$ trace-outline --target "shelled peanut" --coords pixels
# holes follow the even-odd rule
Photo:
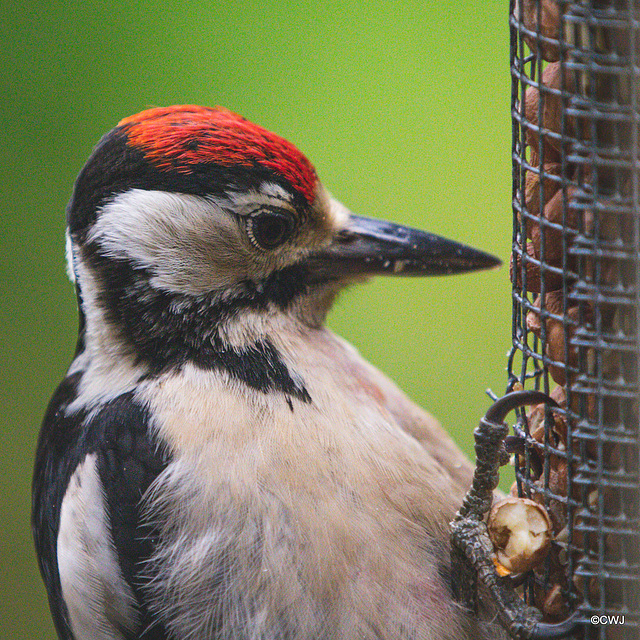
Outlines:
[[[526,572],[540,565],[550,551],[552,523],[543,505],[528,499],[515,497],[508,497],[496,503],[490,511],[487,524],[489,536],[494,546],[496,569],[502,574]]]

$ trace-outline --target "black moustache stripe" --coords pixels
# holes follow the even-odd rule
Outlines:
[[[150,285],[150,274],[127,260],[116,260],[101,256],[96,245],[84,245],[83,255],[96,273],[100,290],[98,302],[105,311],[107,321],[114,328],[137,362],[148,367],[150,377],[155,377],[170,369],[178,369],[189,363],[204,369],[225,371],[230,377],[264,393],[276,391],[308,403],[311,399],[302,381],[296,379],[288,369],[274,345],[265,339],[243,347],[233,347],[222,340],[219,333],[220,325],[246,310],[265,310],[270,303],[284,310],[301,295],[306,294],[313,285],[308,269],[302,265],[295,265],[274,273],[261,283],[241,282],[238,294],[229,299],[222,300],[211,295],[193,296],[157,290]]]

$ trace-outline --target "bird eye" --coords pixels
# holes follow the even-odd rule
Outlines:
[[[251,241],[256,247],[267,250],[274,249],[281,245],[289,239],[294,229],[295,225],[293,217],[289,212],[281,210],[261,210],[251,215],[248,219],[247,228],[248,235]]]

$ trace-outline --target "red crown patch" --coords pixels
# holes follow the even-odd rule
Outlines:
[[[140,148],[148,159],[161,169],[168,169],[176,167],[178,171],[188,171],[192,164],[213,163],[225,166],[237,165],[266,167],[283,177],[311,203],[314,199],[317,182],[317,175],[312,164],[294,145],[282,138],[228,110],[219,107],[209,108],[192,105],[185,105],[150,109],[121,120],[117,125],[127,128],[128,144]]]

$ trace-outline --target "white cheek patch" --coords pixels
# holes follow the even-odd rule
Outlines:
[[[337,231],[347,224],[350,212],[336,201],[331,200],[323,189],[319,190],[313,206],[312,224],[303,224],[295,242],[286,243],[276,251],[258,251],[252,246],[242,220],[264,205],[288,209],[297,214],[285,191],[276,184],[264,183],[259,191],[244,193],[229,192],[224,199],[214,200],[191,195],[134,189],[118,195],[99,210],[97,219],[86,240],[96,243],[107,258],[130,261],[137,267],[148,270],[152,287],[168,292],[196,296],[214,293],[233,294],[240,289],[245,281],[260,281],[274,271],[295,263],[310,252],[326,245]],[[74,272],[77,276],[82,255],[78,253],[72,259]]]
[[[77,468],[71,478],[61,506],[60,524],[57,542],[58,567],[63,597],[68,611],[70,623],[76,640],[123,640],[121,628],[133,632],[137,624],[134,596],[121,574],[109,528],[103,493],[98,473],[96,454],[89,454]]]
[[[75,266],[74,263],[75,259],[74,256],[73,243],[69,233],[68,228],[65,233],[65,251],[67,270],[67,274],[71,282],[74,283],[76,282]]]
[[[82,288],[82,307],[86,322],[84,351],[75,358],[69,371],[69,375],[79,371],[83,372],[77,397],[66,409],[67,416],[82,408],[88,408],[102,402],[106,402],[132,389],[138,384],[140,379],[147,371],[146,367],[136,362],[132,355],[123,350],[117,333],[105,317],[105,313],[99,301],[100,290],[94,275],[80,257],[75,264],[75,271]]]
[[[214,288],[229,287],[245,274],[248,248],[237,221],[219,206],[198,196],[134,189],[119,195],[99,211],[98,218],[89,235],[89,240],[97,242],[108,257],[130,260],[151,272],[153,286],[169,291],[194,295],[210,292]]]

